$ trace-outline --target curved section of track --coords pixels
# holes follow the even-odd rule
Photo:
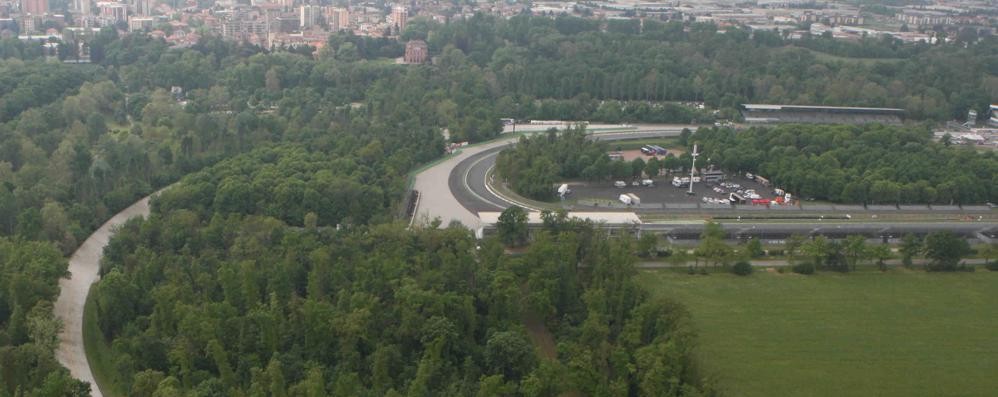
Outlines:
[[[463,160],[454,167],[448,178],[448,186],[451,192],[460,204],[468,210],[474,213],[482,211],[501,211],[512,204],[494,194],[487,187],[485,181],[487,172],[495,163],[499,152],[508,147],[507,144],[482,151]]]
[[[91,384],[91,397],[102,397],[103,395],[96,382],[84,349],[83,328],[84,308],[91,285],[99,280],[99,267],[104,248],[118,227],[134,217],[147,217],[150,211],[149,203],[151,195],[142,199],[115,215],[89,236],[71,256],[68,269],[70,276],[60,280],[60,294],[54,306],[54,315],[61,320],[64,326],[60,336],[60,343],[55,353],[58,361],[69,370],[73,377]]]

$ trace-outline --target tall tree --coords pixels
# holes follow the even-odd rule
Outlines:
[[[926,236],[924,243],[924,249],[925,255],[930,261],[926,268],[931,271],[952,271],[959,270],[961,266],[960,262],[963,258],[971,253],[969,243],[964,239],[949,231],[943,231],[939,232],[933,232]]]
[[[519,246],[524,244],[527,240],[529,229],[527,212],[521,207],[515,205],[505,209],[500,215],[496,227],[499,239],[509,246]]]

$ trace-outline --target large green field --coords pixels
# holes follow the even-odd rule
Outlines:
[[[998,391],[998,273],[980,269],[975,273],[943,274],[898,270],[882,273],[872,270],[849,274],[825,273],[813,276],[759,272],[747,277],[719,274],[695,276],[665,271],[645,271],[640,280],[658,295],[676,298],[687,305],[701,334],[700,351],[705,370],[716,378],[725,395],[736,396],[995,396]]]

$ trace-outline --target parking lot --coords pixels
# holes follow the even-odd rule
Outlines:
[[[614,187],[614,181],[590,182],[568,182],[572,192],[566,204],[579,206],[614,207],[624,208],[628,206],[618,201],[619,195],[631,192],[640,198],[640,205],[630,206],[637,209],[650,208],[731,208],[725,204],[705,203],[702,199],[707,198],[719,199],[728,197],[730,192],[737,190],[753,189],[765,199],[773,199],[772,189],[754,181],[746,178],[742,175],[734,176],[729,174],[725,182],[739,184],[739,189],[723,188],[721,193],[713,190],[719,184],[711,183],[695,183],[693,190],[695,194],[688,196],[689,187],[676,187],[671,184],[673,176],[683,176],[679,174],[671,174],[652,178],[655,184],[650,187],[633,184],[637,179],[626,179],[627,186],[623,188]]]

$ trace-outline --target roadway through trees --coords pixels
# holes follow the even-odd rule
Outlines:
[[[150,195],[138,201],[112,217],[86,239],[73,254],[69,262],[69,276],[60,280],[60,294],[54,306],[54,314],[64,325],[60,335],[60,343],[55,353],[58,361],[68,369],[73,377],[91,384],[91,397],[103,397],[94,377],[84,347],[83,328],[84,308],[91,285],[99,280],[100,259],[103,255],[103,250],[118,227],[135,216],[146,217],[150,212]]]

